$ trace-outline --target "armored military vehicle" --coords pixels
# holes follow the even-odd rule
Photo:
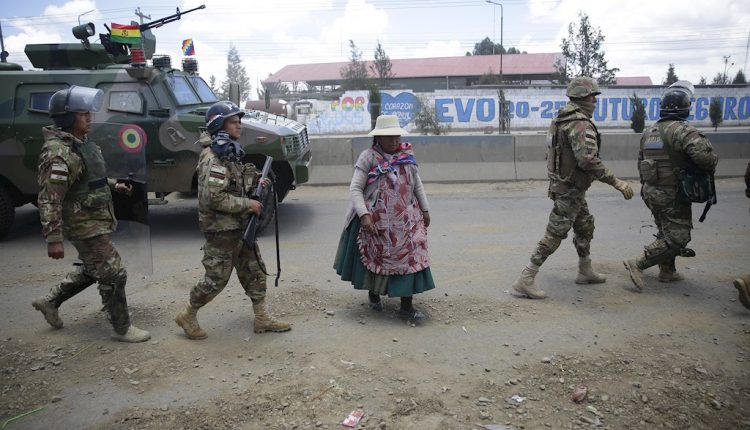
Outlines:
[[[111,165],[112,154],[145,151],[146,167],[134,173],[135,179],[147,182],[148,191],[160,196],[173,192],[193,192],[197,188],[195,170],[199,153],[207,141],[205,133],[205,112],[218,98],[197,72],[197,63],[188,57],[183,61],[181,70],[175,69],[167,56],[154,56],[156,41],[151,29],[179,19],[181,15],[204,7],[200,7],[151,22],[139,25],[143,42],[140,47],[114,42],[108,26],[108,33],[99,35],[100,43],[89,43],[88,38],[95,34],[94,25],[90,23],[74,27],[73,32],[80,43],[32,44],[26,46],[25,53],[35,70],[25,70],[15,63],[0,63],[0,163],[0,238],[6,235],[13,221],[16,207],[36,201],[38,156],[43,144],[42,127],[53,123],[48,115],[49,98],[58,90],[74,85],[98,88],[105,92],[103,108],[93,115],[93,128],[90,137],[99,145]],[[311,155],[306,126],[284,117],[249,110],[242,119],[243,131],[241,139],[247,162],[262,163],[266,155],[272,156],[278,197],[280,201],[297,185],[308,181]],[[268,222],[274,214],[265,213],[263,218]]]

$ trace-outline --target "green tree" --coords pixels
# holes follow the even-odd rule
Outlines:
[[[208,84],[210,88],[217,96],[218,98],[219,90],[219,89],[217,85],[217,80],[215,76],[211,75],[209,79],[209,80]]]
[[[340,73],[343,80],[342,87],[345,90],[366,90],[369,82],[369,77],[366,62],[362,60],[362,52],[358,49],[353,40],[350,40],[350,59],[348,64],[341,69]]]
[[[716,131],[723,120],[722,102],[720,98],[716,97],[712,99],[709,108],[709,115],[711,122],[712,126],[714,127]]]
[[[482,41],[475,43],[473,51],[465,53],[467,56],[474,55],[493,55],[502,53],[503,54],[525,54],[526,52],[522,52],[518,49],[514,47],[509,48],[506,50],[502,45],[498,43],[494,43],[489,37],[485,37]]]
[[[498,74],[495,74],[490,71],[489,71],[481,75],[479,79],[478,84],[483,85],[494,85],[501,84],[502,82]]]
[[[663,85],[670,85],[678,81],[679,79],[677,75],[675,73],[675,67],[673,63],[670,63],[668,68],[666,77],[664,81],[663,80]]]
[[[699,80],[699,85],[707,85],[707,80],[705,76],[701,76]]]
[[[731,83],[727,75],[721,72],[717,72],[712,81],[713,86],[714,85],[723,85]]]
[[[620,68],[609,68],[602,47],[605,37],[601,32],[600,28],[593,28],[586,13],[579,12],[579,23],[571,22],[568,27],[568,37],[563,39],[561,45],[562,54],[565,61],[558,60],[555,65],[559,83],[566,83],[578,76],[588,76],[597,79],[600,84],[615,84],[615,74]]]
[[[229,93],[229,85],[233,83],[239,85],[240,95],[240,101],[246,100],[250,94],[251,86],[246,70],[242,63],[241,59],[237,50],[233,43],[230,43],[230,47],[227,56],[226,80],[222,84],[218,95],[222,99],[228,99]]]
[[[284,95],[289,94],[289,89],[287,85],[279,81],[275,82],[269,82],[267,81],[257,88],[256,92],[259,100],[264,98],[265,100],[267,93],[269,97],[272,95]]]
[[[421,134],[426,135],[431,133],[436,135],[447,134],[450,130],[450,125],[442,125],[438,120],[435,108],[428,100],[423,97],[418,97],[419,107],[414,119],[414,122]]]
[[[631,120],[631,128],[637,133],[642,133],[645,127],[645,123],[646,113],[645,106],[642,100],[638,98],[635,92],[631,98],[633,109]]]
[[[369,98],[371,121],[371,128],[374,129],[376,122],[377,117],[380,115],[381,109],[381,96],[380,91],[378,87],[375,83],[371,83],[368,87],[369,94]]]
[[[746,84],[747,82],[746,78],[743,72],[743,70],[739,69],[735,77],[732,82],[732,84]]]
[[[370,68],[373,75],[378,79],[379,87],[387,87],[390,79],[394,77],[392,70],[392,64],[390,59],[383,48],[379,40],[377,46],[374,52],[374,61]]]
[[[504,92],[501,88],[497,90],[498,100],[498,111],[499,133],[501,134],[510,133],[510,119],[508,115],[509,102],[506,100]]]

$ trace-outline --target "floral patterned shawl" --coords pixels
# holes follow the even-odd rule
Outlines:
[[[430,265],[427,243],[427,233],[421,209],[414,193],[413,175],[409,174],[409,170],[418,168],[409,143],[403,143],[399,151],[392,155],[385,154],[373,148],[367,150],[372,152],[377,163],[370,168],[365,194],[375,193],[374,205],[370,209],[372,219],[378,231],[377,235],[372,235],[361,229],[357,241],[363,264],[370,271],[379,275],[401,275],[415,273],[423,270]]]

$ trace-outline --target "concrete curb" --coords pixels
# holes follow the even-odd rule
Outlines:
[[[406,136],[401,140],[411,142],[420,167],[420,174],[424,182],[469,182],[474,181],[543,180],[547,178],[545,157],[546,153],[545,134],[520,134],[516,135],[486,135]],[[309,184],[313,185],[334,184],[346,184],[350,182],[354,163],[359,154],[372,143],[372,137],[334,137],[312,138],[313,166]],[[716,176],[743,176],[750,156],[750,132],[706,133],[720,159]],[[601,156],[605,163],[619,178],[638,178],[636,164],[638,153],[640,134],[630,133],[602,134],[602,145]]]

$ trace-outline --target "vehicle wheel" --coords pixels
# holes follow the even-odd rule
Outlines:
[[[262,203],[263,207],[263,211],[259,219],[257,233],[259,234],[264,231],[269,224],[273,222],[275,216],[274,199],[274,194],[272,188],[266,195],[264,201],[260,203]]]
[[[15,213],[15,206],[10,194],[6,188],[2,185],[0,185],[0,239],[4,238],[10,229],[11,225],[13,224]]]

